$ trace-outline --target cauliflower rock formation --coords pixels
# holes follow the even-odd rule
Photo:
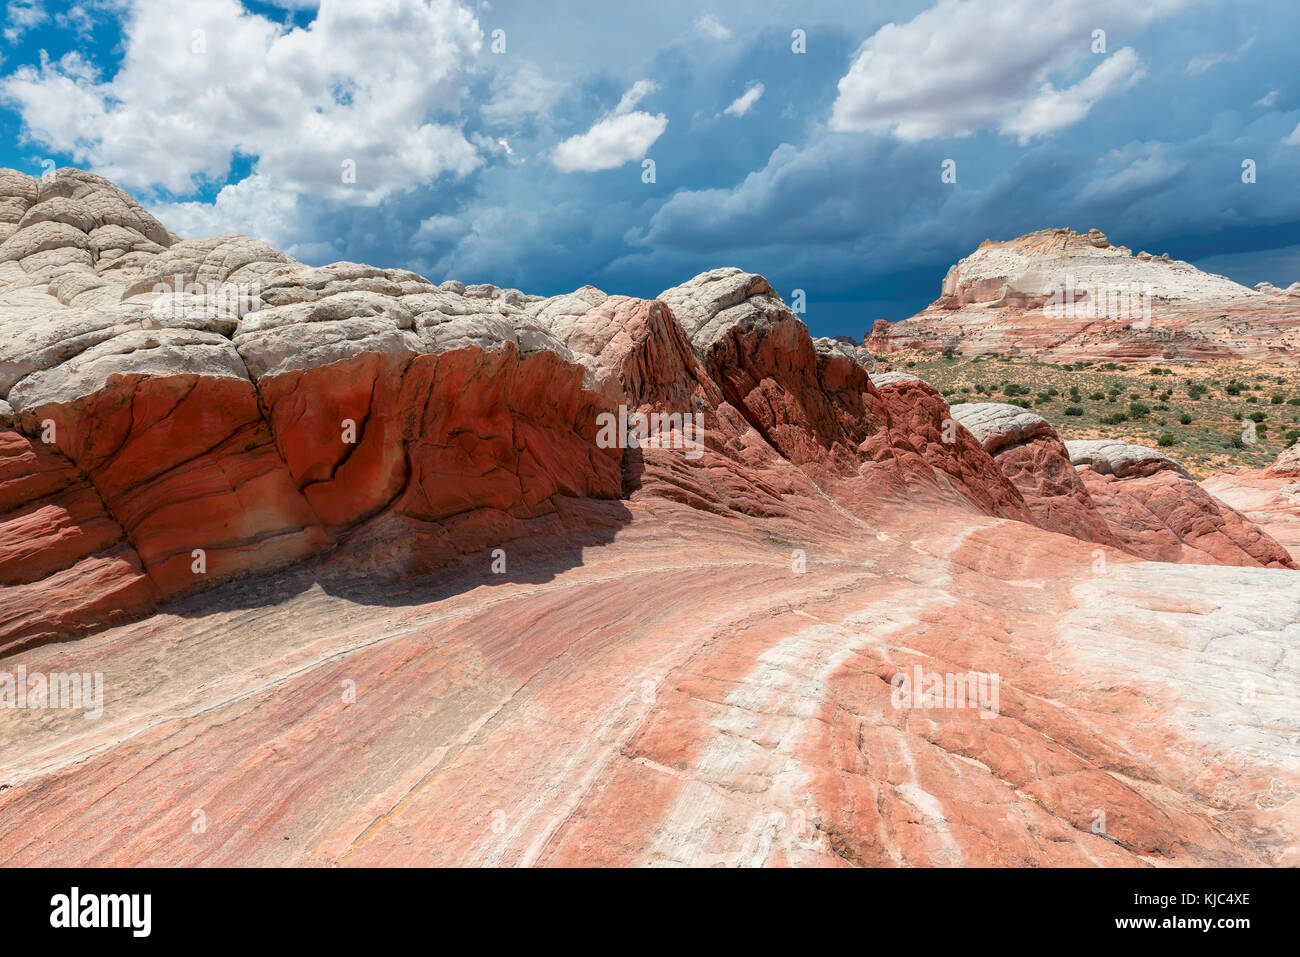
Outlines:
[[[552,297],[346,262],[310,267],[250,237],[180,239],[104,178],[69,169],[38,179],[0,170],[0,672],[98,671],[107,678],[105,714],[7,709],[0,724],[0,860],[11,865],[379,864],[994,865],[1296,864],[1296,730],[1300,599],[1289,554],[1245,516],[1211,497],[1166,455],[1117,443],[1066,444],[1032,412],[986,403],[951,408],[933,386],[906,374],[873,375],[870,354],[841,340],[815,339],[762,277],[731,268],[708,271],[647,301],[586,287]],[[998,680],[996,700],[899,704],[895,680],[913,670]],[[1128,261],[1098,236],[1066,237],[1090,264]],[[945,295],[1006,299],[972,271]],[[202,805],[211,825],[195,835],[189,812]]]

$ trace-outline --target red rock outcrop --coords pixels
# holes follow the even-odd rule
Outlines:
[[[1016,406],[997,403],[962,403],[952,407],[952,417],[972,433],[1025,498],[1033,523],[1044,529],[1060,532],[1079,539],[1117,547],[1121,546],[1094,503],[1071,461],[1065,445],[1049,422],[1034,413]]]
[[[1284,547],[1246,517],[1204,491],[1178,463],[1154,449],[1112,441],[1070,441],[1065,445],[1092,499],[1126,552],[1155,561],[1193,562],[1206,561],[1217,564],[1299,568]]]
[[[1300,446],[1293,445],[1281,452],[1273,464],[1266,469],[1230,468],[1208,478],[1201,483],[1203,488],[1241,513],[1285,547],[1293,559],[1300,562]]]
[[[812,341],[802,321],[784,305],[762,278],[733,268],[714,270],[660,294],[659,300],[673,307],[708,375],[721,386],[723,395],[768,445],[844,504],[868,518],[893,502],[929,497],[968,502],[985,513],[1023,520],[1027,515],[1022,498],[971,438],[963,433],[954,441],[944,441],[944,424],[949,418],[946,401],[932,387],[915,379],[891,383],[893,389],[876,389],[862,360],[854,351],[830,340]]]
[[[5,595],[0,607],[0,632],[12,643],[27,643],[58,638],[89,628],[127,619],[153,606],[158,596],[142,568],[138,554],[125,539],[121,527],[110,517],[96,490],[68,460],[47,445],[7,428],[0,429],[0,588]]]
[[[37,673],[99,672],[106,686],[95,721],[72,709],[0,709],[0,862],[7,864],[540,864],[1093,865],[1297,863],[1296,695],[1294,562],[1249,520],[1203,493],[1169,458],[1128,447],[1072,450],[1019,411],[950,409],[936,389],[906,374],[872,378],[861,350],[812,337],[762,278],[730,268],[706,273],[647,302],[586,288],[549,298],[343,262],[313,269],[244,236],[182,242],[98,176],[63,170],[42,181],[0,173],[0,213],[9,217],[0,263],[0,701],[13,663]],[[900,680],[920,671],[962,683],[961,697],[899,699]],[[1263,692],[1244,702],[1241,681]]]

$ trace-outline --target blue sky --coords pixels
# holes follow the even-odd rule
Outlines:
[[[612,293],[651,296],[706,269],[731,264],[765,275],[786,298],[803,288],[813,333],[861,336],[876,317],[905,318],[936,297],[946,268],[986,238],[1007,239],[1041,227],[1101,228],[1116,243],[1182,258],[1250,285],[1300,281],[1300,70],[1294,65],[1300,8],[1293,0],[921,0],[917,2],[686,2],[375,0],[364,3],[228,0],[0,0],[0,164],[38,175],[50,163],[94,168],[133,193],[173,230],[188,238],[238,230],[265,240],[312,264],[347,259],[552,295],[589,283]],[[1254,161],[1255,182],[1241,181],[1245,160]],[[955,165],[955,183],[941,176],[947,159]]]

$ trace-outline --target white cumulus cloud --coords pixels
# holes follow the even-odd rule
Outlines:
[[[554,165],[563,172],[596,171],[614,168],[630,161],[643,158],[647,150],[664,133],[668,120],[662,113],[656,115],[634,109],[646,96],[658,89],[658,85],[649,80],[639,80],[624,93],[614,111],[598,121],[586,132],[566,139],[557,146],[552,157]]]
[[[1133,48],[1125,47],[1105,59],[1083,80],[1071,87],[1059,91],[1047,84],[1013,116],[1008,117],[1001,122],[1001,131],[1017,136],[1023,144],[1034,136],[1042,135],[1070,126],[1082,119],[1097,101],[1113,93],[1133,87],[1145,73]]]
[[[1024,138],[1062,128],[1083,118],[1098,99],[1131,86],[1141,76],[1139,59],[1130,47],[1103,58],[1079,83],[1058,91],[1048,77],[1072,70],[1091,57],[1092,30],[1102,24],[1114,35],[1179,9],[1187,0],[1154,0],[1140,5],[1121,0],[942,0],[905,24],[887,23],[863,43],[839,85],[830,123],[832,130],[886,133],[908,141],[969,134],[990,126]]]
[[[595,171],[614,168],[630,161],[643,158],[649,148],[667,128],[667,118],[662,114],[654,115],[638,111],[609,117],[598,122],[588,131],[565,140],[556,148],[553,159],[555,167],[564,172]]]
[[[149,211],[170,229],[184,238],[198,238],[237,232],[257,238],[294,255],[293,245],[301,227],[298,194],[275,188],[264,175],[254,174],[237,183],[226,185],[221,189],[212,203],[197,202],[157,203]]]
[[[734,100],[723,112],[728,115],[739,117],[744,116],[749,111],[765,92],[765,86],[760,82],[752,85],[739,97]]]
[[[728,40],[731,36],[731,32],[719,19],[716,15],[709,13],[701,16],[695,22],[696,29],[705,35],[717,40]]]
[[[9,43],[16,43],[29,30],[45,22],[49,18],[41,0],[10,0],[5,10],[5,27],[3,31],[4,40]]]
[[[289,28],[247,11],[234,0],[131,0],[124,17],[121,64],[113,78],[105,80],[77,54],[20,68],[0,81],[0,98],[21,112],[26,136],[131,188],[159,186],[184,196],[204,181],[224,179],[234,156],[256,157],[256,171],[280,188],[368,205],[444,174],[464,177],[483,161],[456,124],[431,119],[435,111],[456,112],[465,93],[465,74],[482,43],[482,31],[470,11],[453,0],[379,0],[362,4],[323,0],[310,29]],[[355,163],[356,183],[344,182],[344,162]]]
[[[646,96],[658,90],[658,85],[650,80],[644,79],[638,81],[624,93],[614,111],[616,115],[627,113],[637,106]]]

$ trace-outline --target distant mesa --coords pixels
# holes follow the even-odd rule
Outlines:
[[[912,318],[894,323],[875,321],[864,343],[874,354],[909,349],[951,349],[969,355],[1005,353],[1017,348],[1022,356],[1046,361],[1155,360],[1174,362],[1214,359],[1264,359],[1292,364],[1300,357],[1300,282],[1283,289],[1264,282],[1251,289],[1226,278],[1199,270],[1187,262],[1115,245],[1098,229],[1083,234],[1064,228],[1037,231],[1006,242],[988,240],[948,270],[938,299]]]

